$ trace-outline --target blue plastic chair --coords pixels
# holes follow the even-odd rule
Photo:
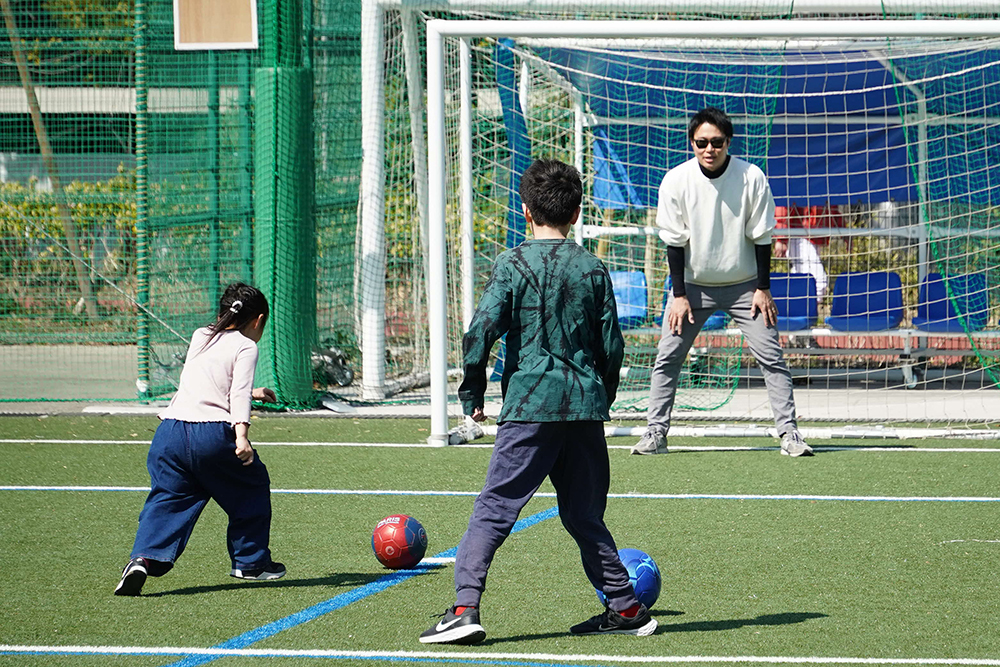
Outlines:
[[[810,329],[818,318],[818,298],[815,278],[810,274],[773,272],[770,279],[771,286],[770,291],[778,310],[777,327],[780,331],[796,331]]]
[[[959,333],[982,330],[986,326],[989,313],[989,308],[986,279],[984,274],[974,274],[950,276],[945,278],[939,273],[929,273],[919,285],[917,314],[913,319],[913,325],[922,331]]]
[[[726,328],[730,318],[724,311],[718,310],[711,315],[703,326],[701,331],[710,330],[720,330]],[[663,317],[666,312],[668,300],[672,287],[672,281],[669,275],[665,281],[661,309],[661,314],[654,319],[658,326],[662,326]]]
[[[645,275],[642,271],[609,271],[612,282],[617,308],[619,326],[623,329],[634,328],[641,325],[646,321],[648,308],[647,301],[647,285]]]
[[[851,272],[838,275],[834,285],[830,316],[826,318],[826,323],[832,328],[839,331],[858,332],[881,331],[896,328],[902,320],[903,312],[903,300],[900,276],[894,272]]]

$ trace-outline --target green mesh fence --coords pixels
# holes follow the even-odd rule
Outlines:
[[[133,19],[129,8],[112,3],[79,3],[52,1],[5,2],[0,19],[0,149],[0,363],[3,377],[0,399],[134,398],[136,373],[135,321],[132,303],[135,281],[135,151],[131,100]]]
[[[345,3],[338,0],[314,0],[312,66],[315,104],[313,113],[315,157],[316,283],[316,310],[318,343],[321,350],[340,350],[353,368],[360,366],[360,347],[355,331],[355,248],[361,156],[361,133],[360,1]],[[316,374],[319,387],[338,386],[351,382],[353,371],[339,367],[334,370],[321,365]]]
[[[254,212],[252,204],[253,148],[251,141],[253,120],[252,77],[259,56],[251,52],[174,52],[172,6],[162,2],[141,2],[146,26],[136,26],[136,38],[145,45],[145,67],[137,67],[137,96],[146,95],[146,108],[137,112],[138,132],[144,133],[145,191],[136,195],[147,216],[139,221],[139,231],[145,231],[148,293],[147,312],[139,310],[136,315],[147,328],[148,337],[136,340],[141,353],[148,350],[148,365],[140,365],[140,382],[148,382],[147,396],[159,396],[171,392],[176,385],[191,330],[213,320],[221,287],[235,280],[257,282],[253,264]]]
[[[274,387],[285,405],[312,405],[329,378],[314,380],[312,350],[336,345],[346,355],[358,354],[353,329],[353,268],[360,153],[360,0],[261,3],[258,51],[174,51],[172,4],[169,0],[76,3],[55,1],[9,2],[0,36],[0,361],[3,401],[157,398],[174,391],[191,331],[213,320],[222,286],[238,279],[260,285],[272,303],[272,318],[262,343],[257,383]],[[28,88],[35,92],[37,115],[25,101]]]

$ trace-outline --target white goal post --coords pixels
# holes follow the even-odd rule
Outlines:
[[[769,39],[785,41],[879,38],[965,38],[1000,37],[1000,20],[926,20],[865,18],[709,20],[486,20],[473,18],[460,20],[430,19],[423,22],[426,33],[426,151],[414,154],[417,197],[426,259],[426,283],[431,423],[429,443],[447,445],[449,425],[448,402],[448,250],[446,232],[448,169],[461,184],[458,212],[461,223],[461,317],[466,328],[472,307],[472,213],[469,165],[471,146],[469,41],[485,37],[569,42],[579,44],[635,40],[678,40],[751,41]],[[384,249],[379,247],[383,222],[381,179],[369,158],[381,160],[385,134],[379,129],[382,110],[375,83],[381,84],[379,50],[378,43],[364,56],[367,103],[363,101],[365,170],[363,174],[359,262],[376,262]],[[481,10],[514,9],[565,11],[608,8],[608,3],[591,0],[552,0],[503,3],[468,0],[409,2],[365,0],[365,34],[381,34],[381,13],[387,9],[401,11],[410,20],[420,10]],[[383,330],[378,284],[369,284],[361,289],[363,389],[369,399],[384,397]],[[460,111],[458,162],[449,165],[446,130],[446,100],[445,40],[459,40],[461,72],[457,97]],[[860,0],[836,3],[800,0],[794,4],[794,14],[809,15],[826,11],[837,14],[892,11],[891,3]],[[1000,2],[954,2],[899,2],[900,11],[972,11],[979,13],[991,8],[1000,11]],[[701,9],[695,3],[665,0],[639,0],[629,3],[629,10],[672,11]],[[575,162],[582,167],[582,109],[576,106]],[[754,12],[781,11],[788,3],[755,3]],[[411,35],[406,43],[407,63],[418,61],[418,49]],[[423,146],[424,137],[418,121],[413,128],[413,146]],[[411,86],[419,82],[419,74],[409,70],[406,75]],[[725,7],[735,14],[744,3],[728,2]],[[368,268],[360,276],[379,275]],[[410,112],[419,118],[423,109],[418,108]],[[650,233],[633,227],[628,233]],[[805,233],[791,229],[790,236]]]

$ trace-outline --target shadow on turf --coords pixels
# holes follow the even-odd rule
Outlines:
[[[700,621],[676,624],[665,624],[661,621],[654,634],[661,634],[671,632],[701,632],[729,630],[750,626],[772,626],[799,623],[816,618],[826,618],[826,613],[790,613],[763,615],[752,619],[736,619],[717,621]],[[484,646],[529,640],[539,640],[559,638],[565,638],[569,632],[552,632],[548,633],[526,634],[507,637],[488,638],[478,646]],[[669,610],[656,610],[650,614],[659,619],[666,616],[682,616],[685,612]]]
[[[528,640],[538,640],[558,638],[564,638],[569,634],[567,630],[562,632],[540,633],[535,634],[519,635],[507,637],[488,638],[477,646],[485,646],[510,642]],[[660,611],[651,611],[651,615],[656,617],[682,615],[685,612],[668,610]]]
[[[252,588],[314,587],[321,586],[351,588],[368,584],[379,579],[382,575],[366,573],[336,573],[323,577],[292,579],[283,579],[272,581],[235,581],[214,585],[189,587],[151,593],[143,593],[142,597],[155,597],[179,595],[194,595],[222,591]]]
[[[918,449],[914,444],[886,444],[883,440],[859,445],[812,445],[815,455],[828,454],[869,449],[875,447],[885,450],[907,450]],[[715,454],[738,454],[750,452],[780,452],[780,446],[772,445],[766,445],[752,446],[728,449],[724,445],[718,445],[719,449],[705,449],[697,448],[689,449],[682,446],[670,450],[671,456],[689,455],[710,453]]]
[[[655,634],[670,632],[700,632],[717,631],[737,629],[749,626],[773,626],[794,624],[817,618],[825,618],[827,614],[806,612],[791,612],[787,613],[762,615],[751,619],[736,619],[713,621],[694,621],[686,623],[672,624],[660,624]],[[652,616],[676,615],[683,612],[665,611],[667,612],[652,612]]]

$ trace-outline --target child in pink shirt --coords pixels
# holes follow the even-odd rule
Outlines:
[[[177,392],[166,409],[159,415],[161,422],[153,438],[146,462],[152,486],[139,517],[139,525],[129,563],[125,566],[115,595],[138,596],[148,576],[161,576],[170,570],[184,549],[197,520],[209,499],[214,499],[228,515],[227,545],[231,560],[231,576],[241,579],[275,580],[287,573],[283,565],[270,559],[269,538],[271,515],[269,474],[248,440],[251,399],[275,402],[274,392],[266,388],[252,388],[258,353],[257,347],[269,314],[268,302],[259,289],[238,282],[227,287],[220,301],[217,321],[193,333]]]

